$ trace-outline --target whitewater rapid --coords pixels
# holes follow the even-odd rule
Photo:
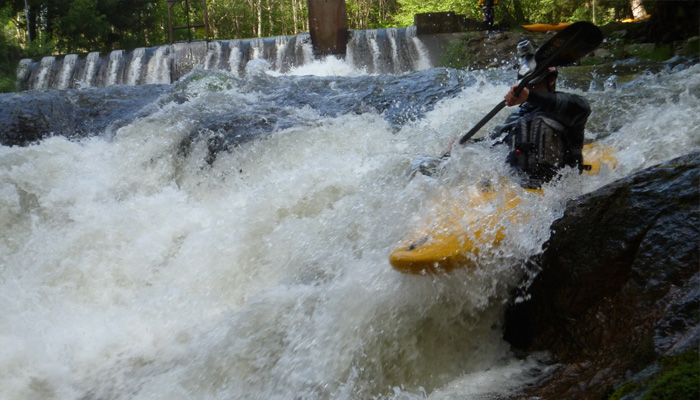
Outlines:
[[[388,263],[389,252],[444,188],[510,174],[500,150],[481,143],[455,149],[442,178],[406,177],[411,161],[423,155],[439,155],[495,105],[508,88],[511,71],[492,73],[432,69],[396,76],[367,75],[336,60],[326,60],[281,74],[253,64],[244,79],[229,73],[199,71],[171,86],[144,114],[102,132],[92,132],[81,139],[54,136],[25,147],[0,147],[0,393],[6,399],[434,399],[474,399],[506,394],[547,373],[542,354],[518,360],[501,337],[500,321],[511,291],[529,271],[525,260],[541,251],[552,222],[563,214],[567,200],[652,165],[700,149],[700,66],[642,74],[615,87],[569,85],[569,89],[587,97],[594,109],[587,136],[617,150],[618,168],[587,178],[568,171],[559,184],[546,187],[544,195],[525,198],[522,204],[534,221],[526,226],[509,226],[503,247],[493,250],[477,270],[436,277],[407,276],[394,271]],[[506,118],[505,110],[483,131]],[[244,129],[231,134],[236,122]]]

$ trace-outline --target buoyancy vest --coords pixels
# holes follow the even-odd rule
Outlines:
[[[503,143],[509,146],[507,161],[519,172],[523,173],[525,179],[524,186],[537,187],[556,176],[559,169],[568,166],[578,168],[580,172],[585,169],[582,154],[584,128],[590,109],[584,99],[574,95],[560,94],[556,97],[550,98],[551,104],[544,103],[540,105],[525,103],[491,134],[491,139],[497,139],[495,143]]]
[[[509,146],[507,161],[519,171],[526,173],[536,186],[553,178],[559,169],[567,165],[567,154],[571,153],[570,145],[567,140],[567,128],[552,115],[544,112],[536,112],[520,119],[505,139],[505,143]]]

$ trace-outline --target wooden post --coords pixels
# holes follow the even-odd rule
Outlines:
[[[345,55],[348,36],[348,32],[346,18],[346,13],[345,0],[308,0],[307,3],[309,14],[309,29],[313,47],[314,54],[318,56],[327,55]]]

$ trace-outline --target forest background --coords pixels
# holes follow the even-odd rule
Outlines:
[[[21,58],[39,59],[43,56],[80,53],[93,51],[108,52],[115,49],[128,49],[161,45],[169,43],[168,0],[0,0],[0,91],[14,91],[16,67]],[[172,4],[171,12],[174,26],[190,25],[204,22],[204,2],[207,10],[210,40],[294,35],[308,31],[308,13],[306,0],[187,0]],[[636,17],[668,9],[670,3],[679,3],[681,8],[689,1],[649,0],[499,0],[496,10],[496,21],[508,26],[529,23],[553,23],[586,20],[602,25],[612,21]],[[348,29],[358,30],[410,26],[418,13],[450,11],[481,20],[481,11],[476,0],[346,0]],[[206,30],[200,29],[174,30],[174,41],[206,39]]]

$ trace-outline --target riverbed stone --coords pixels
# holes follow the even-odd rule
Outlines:
[[[593,366],[571,376],[571,368],[563,368],[544,384],[529,391],[528,396],[537,395],[544,399],[583,399],[601,399],[607,391],[662,359],[697,349],[700,344],[700,325],[698,318],[700,297],[700,153],[693,153],[644,170],[570,202],[564,216],[552,225],[552,234],[541,257],[534,261],[542,269],[527,290],[528,301],[510,307],[506,316],[504,337],[520,352],[547,351],[552,355],[554,364],[581,365],[589,363]],[[573,393],[567,389],[586,381],[586,387]]]

